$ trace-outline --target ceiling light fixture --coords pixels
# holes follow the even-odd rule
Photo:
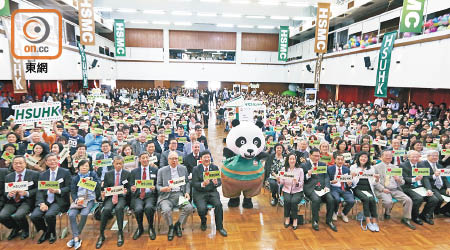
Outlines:
[[[266,17],[265,16],[251,15],[247,15],[246,18],[253,19],[265,19]]]
[[[217,27],[224,27],[231,28],[235,26],[232,24],[217,24]]]
[[[289,20],[289,16],[271,16],[270,19],[277,20]]]
[[[230,0],[230,3],[235,4],[248,4],[251,2],[247,0]]]
[[[116,10],[119,12],[126,13],[133,13],[138,11],[135,9],[128,9],[124,8],[120,8]]]
[[[264,25],[261,25],[257,26],[257,28],[262,29],[273,29],[276,27],[272,26]]]
[[[239,14],[227,13],[223,13],[222,16],[228,18],[239,18],[243,15]]]
[[[152,24],[161,25],[168,25],[171,23],[167,21],[152,21]]]
[[[252,25],[237,25],[238,28],[254,28],[254,26]]]
[[[191,16],[192,14],[191,12],[183,11],[175,11],[171,12],[172,15],[185,16]]]
[[[190,26],[193,24],[189,22],[174,22],[174,25],[181,26]]]
[[[147,14],[162,15],[166,13],[165,11],[161,10],[144,10],[143,13]]]
[[[271,6],[275,6],[281,4],[277,1],[260,1],[258,2],[260,5]]]
[[[206,17],[214,17],[218,15],[215,13],[197,13],[197,16]]]
[[[293,7],[308,7],[309,5],[309,3],[307,2],[286,2],[286,6]]]
[[[142,20],[130,20],[129,23],[136,24],[148,24],[148,21]]]

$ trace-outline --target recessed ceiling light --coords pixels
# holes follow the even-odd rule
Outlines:
[[[252,25],[237,25],[238,28],[254,28],[254,26]]]
[[[223,17],[232,18],[238,18],[242,16],[241,14],[226,13],[223,13],[222,15]]]
[[[142,20],[130,20],[129,23],[138,24],[148,24],[148,21]]]
[[[128,13],[138,12],[137,11],[136,9],[128,9],[124,8],[120,8],[116,10],[119,12]]]
[[[289,16],[271,16],[270,19],[277,20],[289,20]]]
[[[161,25],[168,25],[171,23],[167,21],[152,21],[152,24]]]
[[[264,25],[258,25],[260,26],[256,26],[260,29],[273,29],[276,27],[272,26]]]
[[[230,3],[235,4],[248,4],[251,2],[247,0],[230,0]]]
[[[208,17],[214,17],[218,15],[215,13],[197,13],[197,16]]]
[[[295,7],[308,7],[309,5],[309,3],[307,2],[286,2],[286,6]]]
[[[247,15],[246,18],[253,19],[265,19],[266,17],[265,16],[251,15]]]
[[[97,10],[95,11],[106,12],[111,12],[112,10],[112,8],[97,7],[93,9]]]
[[[190,26],[193,24],[189,22],[174,22],[174,25],[181,26]]]
[[[192,14],[191,12],[185,11],[175,11],[171,12],[172,15],[187,16],[191,16]]]
[[[217,24],[217,27],[229,27],[230,28],[235,26],[232,24]]]
[[[281,4],[277,1],[273,1],[274,0],[270,1],[261,1],[257,2],[261,5],[274,6]]]
[[[148,14],[162,15],[165,14],[165,11],[161,10],[144,10],[143,13]]]

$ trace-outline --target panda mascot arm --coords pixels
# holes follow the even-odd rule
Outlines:
[[[239,198],[242,193],[244,196],[243,208],[253,208],[251,198],[259,194],[263,185],[264,175],[264,167],[260,161],[268,155],[263,151],[265,144],[265,140],[264,135],[260,127],[250,122],[245,122],[239,123],[238,119],[232,122],[233,126],[226,138],[226,146],[222,152],[225,158],[224,165],[222,169],[222,189],[224,196],[230,198],[229,207],[238,207],[240,202]]]

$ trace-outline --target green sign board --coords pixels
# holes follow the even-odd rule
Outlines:
[[[77,47],[78,45],[80,55],[81,57],[82,75],[83,84],[83,88],[88,88],[88,75],[87,77],[88,68],[87,61],[85,53],[84,48],[78,41],[77,43]]]
[[[380,49],[378,65],[375,92],[375,97],[387,97],[387,88],[389,73],[390,64],[391,58],[391,54],[396,36],[397,31],[393,31],[385,34]]]
[[[403,5],[402,14],[400,24],[400,32],[412,32],[419,33],[422,31],[423,19],[424,6],[426,0],[404,0]]]
[[[124,19],[115,19],[114,26],[115,49],[115,56],[126,56],[125,34],[125,23]]]
[[[280,26],[279,37],[278,56],[278,61],[287,61],[288,57],[288,50],[289,30],[289,26]]]
[[[10,13],[9,0],[0,0],[0,16],[10,16]]]

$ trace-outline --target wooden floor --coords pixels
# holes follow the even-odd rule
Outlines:
[[[187,222],[182,238],[175,237],[173,241],[168,242],[166,234],[157,236],[156,241],[151,241],[145,233],[138,241],[131,240],[136,226],[135,220],[130,233],[125,227],[125,243],[122,249],[149,249],[228,249],[232,250],[275,249],[421,249],[450,249],[450,219],[442,218],[436,219],[434,226],[426,225],[420,226],[414,231],[408,229],[400,223],[401,210],[399,205],[395,205],[392,220],[380,222],[380,233],[362,231],[358,222],[352,219],[349,223],[345,223],[340,220],[336,223],[339,231],[336,233],[328,229],[324,223],[324,209],[323,205],[319,232],[314,231],[309,224],[303,225],[295,231],[283,228],[283,210],[270,206],[269,201],[269,194],[267,191],[254,199],[255,208],[250,210],[239,208],[227,208],[227,198],[222,199],[224,207],[224,226],[228,232],[228,238],[216,235],[213,223],[208,215],[208,228],[206,232],[199,230],[200,222],[198,215],[194,215],[194,230],[191,232],[191,219]],[[66,242],[71,238],[70,234],[64,239],[59,239],[53,246],[46,242],[41,245],[35,243],[39,235],[33,240],[29,239],[22,241],[18,239],[11,241],[4,240],[0,242],[0,249],[16,250],[31,249],[66,249]],[[223,127],[215,126],[215,120],[211,118],[207,134],[208,142],[216,163],[221,162],[224,136]],[[90,217],[82,235],[83,242],[82,249],[94,249],[98,235],[99,221],[93,223]],[[102,249],[117,249],[116,242],[116,232],[107,230],[106,235],[107,239]]]

